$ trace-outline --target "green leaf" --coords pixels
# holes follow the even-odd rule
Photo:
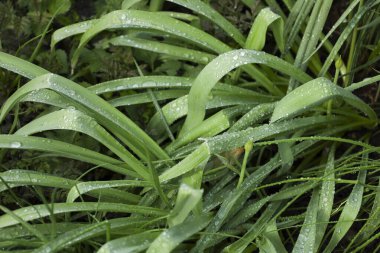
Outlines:
[[[194,43],[201,47],[209,49],[215,52],[224,52],[229,50],[229,47],[212,36],[192,26],[162,14],[136,10],[119,10],[107,14],[100,18],[98,22],[92,26],[82,35],[80,43],[72,58],[72,66],[75,66],[82,50],[91,39],[99,33],[105,30],[119,28],[128,28],[151,29],[161,31],[178,36]],[[149,19],[146,19],[148,14]]]
[[[106,212],[129,213],[138,213],[153,216],[163,216],[167,214],[167,212],[163,210],[156,208],[140,206],[121,204],[116,203],[96,202],[84,202],[80,203],[54,203],[48,209],[48,204],[35,205],[22,208],[12,211],[14,215],[16,215],[25,221],[30,221],[48,216],[52,213],[57,214],[73,212],[96,212],[102,211]],[[1,228],[10,226],[20,223],[9,214],[5,214],[0,217],[0,226]]]
[[[377,82],[380,81],[380,75],[376,75],[376,76],[366,78],[359,82],[351,84],[351,85],[345,88],[346,89],[350,91],[354,91],[355,90],[366,86]]]
[[[135,38],[127,35],[117,37],[113,38],[104,42],[106,44],[111,44],[115,46],[127,46],[147,50],[153,52],[159,53],[167,56],[171,58],[184,60],[202,64],[207,64],[211,60],[215,58],[215,55],[203,52],[197,50],[189,49],[164,43],[139,38]]]
[[[49,89],[54,91],[74,101],[73,106],[79,105],[84,108],[100,123],[122,140],[126,144],[138,154],[145,153],[145,144],[150,152],[156,157],[163,160],[169,159],[168,155],[142,130],[131,120],[104,100],[85,88],[67,79],[57,75],[51,74],[47,74],[38,77],[29,82],[17,90],[3,105],[0,116],[0,122],[4,119],[10,110],[26,95],[36,90]]]
[[[244,115],[229,128],[228,132],[233,132],[243,130],[255,124],[259,123],[269,116],[273,111],[275,106],[275,103],[264,103],[256,106]]]
[[[249,109],[249,107],[234,107],[232,108],[224,109],[215,114],[211,116],[186,134],[176,140],[166,147],[167,152],[170,153],[182,146],[191,142],[200,137],[211,137],[220,133],[228,129],[229,128],[234,117],[237,114],[243,113]]]
[[[261,252],[270,253],[285,253],[287,252],[283,244],[279,235],[277,225],[275,221],[274,220],[270,222],[262,236],[263,237],[256,241]]]
[[[380,180],[379,178],[379,183],[376,190],[375,191],[376,193],[374,202],[369,216],[368,219],[363,227],[363,231],[360,235],[360,239],[362,243],[366,240],[368,240],[371,235],[376,234],[376,231],[380,225]]]
[[[149,253],[170,253],[177,246],[183,241],[189,238],[189,237],[203,229],[210,221],[210,216],[198,216],[200,217],[195,217],[190,218],[186,221],[179,224],[168,229],[163,232],[155,239],[146,252]]]
[[[7,149],[30,150],[34,150],[52,153],[58,156],[74,159],[96,165],[105,168],[109,169],[117,173],[134,177],[139,177],[135,172],[128,169],[121,161],[102,154],[91,150],[64,142],[49,139],[38,137],[23,136],[11,135],[0,135],[0,148]]]
[[[108,81],[101,83],[88,87],[88,89],[98,95],[103,93],[128,90],[153,89],[164,89],[168,88],[172,89],[174,88],[183,89],[190,88],[193,81],[193,79],[188,78],[184,77],[168,76],[158,76],[139,76],[127,78],[119,79]]]
[[[244,130],[230,133],[226,133],[213,137],[205,139],[205,143],[209,149],[212,154],[217,154],[223,152],[232,150],[236,148],[241,147],[249,140],[256,142],[267,138],[271,138],[282,135],[289,132],[293,132],[301,129],[306,131],[310,129],[319,127],[329,123],[332,124],[338,124],[336,125],[347,123],[343,119],[339,117],[321,116],[311,116],[313,117],[298,118],[284,121],[276,122],[269,124],[264,124],[257,127],[252,128],[248,128]]]
[[[83,33],[86,31],[94,24],[99,20],[95,19],[94,19],[92,20],[85,21],[70,25],[64,27],[56,30],[52,35],[51,42],[51,48],[53,49],[57,43],[61,41],[62,40],[75,35]]]
[[[298,48],[296,58],[294,62],[295,66],[301,68],[299,69],[305,70],[308,65],[309,59],[313,53],[319,40],[320,34],[321,34],[331,8],[333,0],[316,0],[311,14],[309,19],[303,36],[300,44]],[[289,81],[288,92],[290,92],[298,86],[298,82],[293,78]],[[306,1],[311,4],[315,1]]]
[[[208,4],[202,1],[198,0],[186,1],[188,0],[166,0],[172,2],[187,8],[203,16],[223,29],[226,33],[228,35],[237,42],[240,46],[244,45],[245,38],[238,29],[220,14],[216,11]]]
[[[72,203],[80,196],[89,192],[94,191],[101,195],[106,194],[110,188],[117,187],[148,187],[152,185],[146,181],[132,180],[109,180],[105,181],[99,181],[81,182],[73,185],[67,195],[66,203]],[[136,201],[140,200],[140,197],[138,195],[132,194],[124,190],[119,192],[127,197],[133,198]]]
[[[172,179],[182,175],[192,170],[202,164],[208,161],[210,157],[210,150],[208,146],[204,144],[202,144],[194,151],[190,154],[184,159],[172,167],[165,171],[159,176],[160,182],[165,182]]]
[[[207,65],[200,73],[195,80],[189,94],[188,109],[188,114],[185,122],[180,132],[180,136],[184,135],[188,131],[201,123],[204,119],[206,106],[209,94],[212,89],[219,80],[229,72],[237,67],[251,63],[263,64],[289,75],[302,82],[306,82],[311,79],[307,74],[296,68],[291,64],[286,62],[275,56],[258,51],[250,50],[235,50],[219,56]]]
[[[327,162],[323,177],[322,187],[321,188],[319,200],[320,204],[318,207],[318,211],[317,218],[318,223],[316,228],[315,251],[319,248],[325,233],[331,214],[334,202],[335,184],[335,174],[334,170],[335,168],[334,164],[335,160],[335,145],[333,145],[329,153]]]
[[[263,8],[259,13],[254,22],[252,26],[244,47],[247,49],[251,49],[260,51],[264,48],[266,39],[267,29],[270,28],[272,29],[277,45],[281,52],[284,52],[285,45],[283,36],[284,30],[284,24],[283,20],[280,16],[273,12],[272,12],[270,8]]]
[[[365,113],[372,121],[377,122],[377,117],[372,108],[350,92],[336,85],[327,79],[325,78],[317,78],[297,88],[288,94],[278,102],[274,110],[270,121],[273,122],[293,117],[302,113],[315,106],[319,105],[328,100],[335,98],[342,98],[346,102],[357,109]]]
[[[124,0],[122,3],[121,9],[130,9],[136,4],[140,2],[142,2],[142,0]]]
[[[108,220],[101,222],[93,224],[83,225],[77,228],[68,231],[62,234],[51,240],[47,243],[33,251],[35,253],[44,253],[57,252],[66,248],[74,245],[86,240],[104,235],[108,230],[115,231],[122,229],[132,229],[138,226],[143,225],[151,220],[151,218],[146,217],[144,221],[136,217],[129,217],[125,218],[119,218]]]
[[[358,183],[354,187],[348,198],[346,203],[344,206],[338,221],[335,226],[334,231],[331,238],[323,252],[328,253],[333,252],[333,251],[337,245],[347,233],[354,222],[361,208],[362,201],[366,176],[366,170],[360,170],[358,176]]]
[[[148,248],[151,243],[159,234],[159,232],[153,231],[142,232],[144,233],[135,234],[119,238],[106,243],[96,253],[137,253],[142,251]]]
[[[338,39],[335,43],[330,53],[324,63],[319,73],[319,76],[325,76],[332,63],[336,57],[338,55],[339,51],[353,30],[357,25],[364,15],[374,6],[380,3],[380,1],[378,0],[369,0],[364,3],[351,19],[344,29],[340,34],[339,38]]]
[[[39,76],[49,73],[50,72],[40,67],[20,58],[7,54],[3,52],[0,52],[0,67],[16,73],[21,75],[27,78],[32,79]]]
[[[19,129],[15,134],[25,136],[40,132],[51,130],[58,130],[60,129],[77,131],[89,135],[107,147],[125,161],[129,168],[134,170],[143,178],[147,180],[150,178],[146,167],[138,160],[102,127],[96,122],[96,120],[77,110],[71,108],[69,109],[64,109],[47,114],[33,121]]]
[[[69,0],[52,0],[48,2],[50,3],[49,4],[48,8],[49,12],[53,14],[56,13],[56,15],[64,14],[69,11],[69,10],[71,6],[71,1]]]
[[[74,185],[75,185],[75,180],[60,177],[51,175],[50,174],[33,171],[25,170],[13,169],[0,173],[0,192],[4,191],[11,188],[16,187],[30,185],[35,185],[68,189]]]
[[[114,185],[118,186],[118,184],[112,181],[108,182],[109,181],[81,182],[74,180],[34,171],[13,169],[0,173],[0,192],[11,189],[15,187],[26,186],[31,186],[35,185],[40,186],[57,188],[68,189],[74,187],[79,190],[80,188],[80,193],[92,196],[106,201],[136,204],[140,199],[140,196],[124,191],[112,189],[106,189]],[[132,181],[137,185],[149,186],[149,184],[145,184],[141,181]],[[76,198],[78,196],[72,196],[72,189],[68,193],[68,198]],[[90,185],[87,187],[81,187],[85,185]]]
[[[281,159],[277,153],[270,161],[265,164],[261,166],[256,170],[248,177],[243,181],[242,185],[234,190],[226,197],[218,211],[206,229],[205,234],[201,236],[196,245],[194,249],[195,252],[200,252],[207,248],[209,243],[216,239],[215,235],[219,230],[225,223],[227,219],[236,213],[238,209],[251,195],[251,194],[260,183],[272,172],[281,165]],[[303,142],[292,148],[294,149],[293,153],[296,155],[312,145],[312,143]]]
[[[318,210],[319,202],[319,190],[314,190],[306,212],[305,218],[298,237],[293,249],[292,253],[314,252],[317,250],[315,246],[316,232],[316,227]]]
[[[168,218],[168,223],[170,227],[172,227],[182,223],[197,204],[201,199],[202,198],[203,190],[200,190],[194,189],[189,186],[185,184],[181,184],[179,188],[175,206],[174,207],[171,212]]]

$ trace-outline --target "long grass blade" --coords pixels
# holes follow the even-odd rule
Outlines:
[[[147,217],[147,220],[143,221],[141,219],[128,217],[129,218],[118,218],[105,221],[93,224],[82,226],[79,227],[66,232],[58,236],[41,247],[32,252],[39,253],[44,253],[57,252],[66,248],[72,246],[81,242],[85,240],[102,236],[109,230],[128,229],[128,228],[132,229],[139,225],[143,225],[151,219]]]
[[[337,245],[342,239],[346,234],[354,222],[360,210],[361,206],[366,176],[366,170],[361,170],[358,175],[358,183],[354,187],[348,198],[346,203],[343,209],[336,225],[332,236],[328,244],[323,252],[326,253],[333,252],[333,251]]]
[[[120,204],[114,203],[109,203],[85,202],[80,203],[54,203],[53,209],[49,210],[45,204],[39,205],[35,205],[28,207],[18,209],[13,211],[13,213],[21,218],[25,221],[30,221],[48,216],[52,210],[53,214],[58,214],[72,212],[81,212],[85,211],[89,212],[102,211],[107,212],[130,213],[138,213],[153,216],[163,216],[167,214],[167,212],[163,210],[156,208],[133,205]],[[6,227],[20,223],[10,215],[6,214],[1,216],[0,217],[0,228]]]
[[[16,73],[30,79],[49,73],[50,72],[34,64],[22,59],[3,52],[0,52],[0,67]]]
[[[131,170],[119,160],[113,158],[91,150],[71,144],[64,142],[38,137],[23,136],[11,135],[0,135],[0,148],[6,149],[29,150],[43,151],[44,152],[52,153],[58,156],[67,158],[74,159],[92,164],[109,169],[117,173],[134,177],[139,177],[138,174]]]

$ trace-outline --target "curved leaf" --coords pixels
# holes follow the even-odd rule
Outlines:
[[[32,80],[17,90],[3,105],[0,116],[0,122],[4,119],[13,106],[21,100],[25,96],[31,92],[42,89],[50,89],[69,98],[82,106],[92,112],[94,118],[117,136],[130,145],[130,148],[140,150],[141,153],[145,153],[145,146],[156,157],[163,160],[169,159],[168,155],[142,130],[131,120],[104,100],[85,88],[69,80],[57,75],[51,74],[47,74],[38,77]]]
[[[172,227],[182,223],[187,217],[192,210],[198,203],[201,199],[202,198],[203,190],[194,189],[189,186],[185,184],[181,184],[179,188],[175,206],[174,207],[171,212],[168,218],[168,223],[170,227]]]
[[[82,49],[94,36],[103,31],[108,29],[123,28],[153,29],[172,34],[190,41],[200,46],[211,50],[218,53],[228,51],[229,47],[212,36],[184,22],[172,18],[166,15],[138,10],[118,10],[105,15],[88,30],[82,35],[80,43],[72,58],[72,66],[75,66],[77,62]],[[149,15],[149,19],[145,18]]]
[[[51,41],[51,48],[54,48],[57,43],[66,38],[79,34],[83,33],[86,31],[99,20],[95,19],[92,19],[94,20],[89,20],[66,26],[57,30],[52,34]]]
[[[289,75],[302,82],[308,82],[311,78],[306,74],[292,65],[277,57],[263,52],[251,50],[233,50],[235,51],[228,52],[219,56],[207,65],[200,73],[195,80],[189,94],[188,109],[188,115],[180,133],[180,136],[201,123],[204,119],[206,106],[209,94],[212,89],[219,80],[229,72],[237,67],[251,63],[263,64]]]
[[[96,120],[77,110],[71,108],[69,109],[64,109],[50,113],[32,121],[15,132],[16,135],[32,135],[32,134],[49,130],[55,130],[60,129],[71,130],[83,133],[89,135],[103,144],[125,161],[129,168],[135,170],[139,175],[145,179],[149,179],[150,177],[146,167],[138,160],[102,127],[96,122]]]
[[[255,20],[252,26],[246,42],[244,47],[247,49],[251,49],[260,51],[264,48],[266,37],[268,27],[272,28],[273,32],[277,45],[281,52],[284,52],[285,45],[284,40],[284,24],[283,20],[280,16],[273,12],[272,12],[270,8],[265,8],[260,11]]]
[[[350,92],[336,85],[327,79],[325,78],[317,78],[295,89],[278,102],[274,110],[270,121],[273,122],[295,116],[309,109],[314,106],[319,105],[328,100],[337,97],[344,99],[349,104],[366,114],[371,120],[376,121],[377,117],[372,108]]]
[[[220,14],[212,8],[206,3],[199,0],[194,0],[190,1],[186,0],[166,0],[172,2],[187,8],[203,16],[220,27],[232,38],[241,46],[243,46],[245,41],[244,37],[237,28],[226,19]]]

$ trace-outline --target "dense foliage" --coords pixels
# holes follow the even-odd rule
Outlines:
[[[96,0],[92,1],[48,0],[0,2],[0,183],[0,252],[194,252],[379,252],[380,200],[378,122],[378,95],[380,44],[379,0],[226,0],[216,1],[186,0]]]

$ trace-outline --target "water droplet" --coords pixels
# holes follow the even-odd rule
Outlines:
[[[68,93],[70,96],[75,96],[75,94],[76,94],[74,90],[69,90]]]
[[[11,148],[20,148],[22,146],[21,142],[12,142],[10,145]]]

